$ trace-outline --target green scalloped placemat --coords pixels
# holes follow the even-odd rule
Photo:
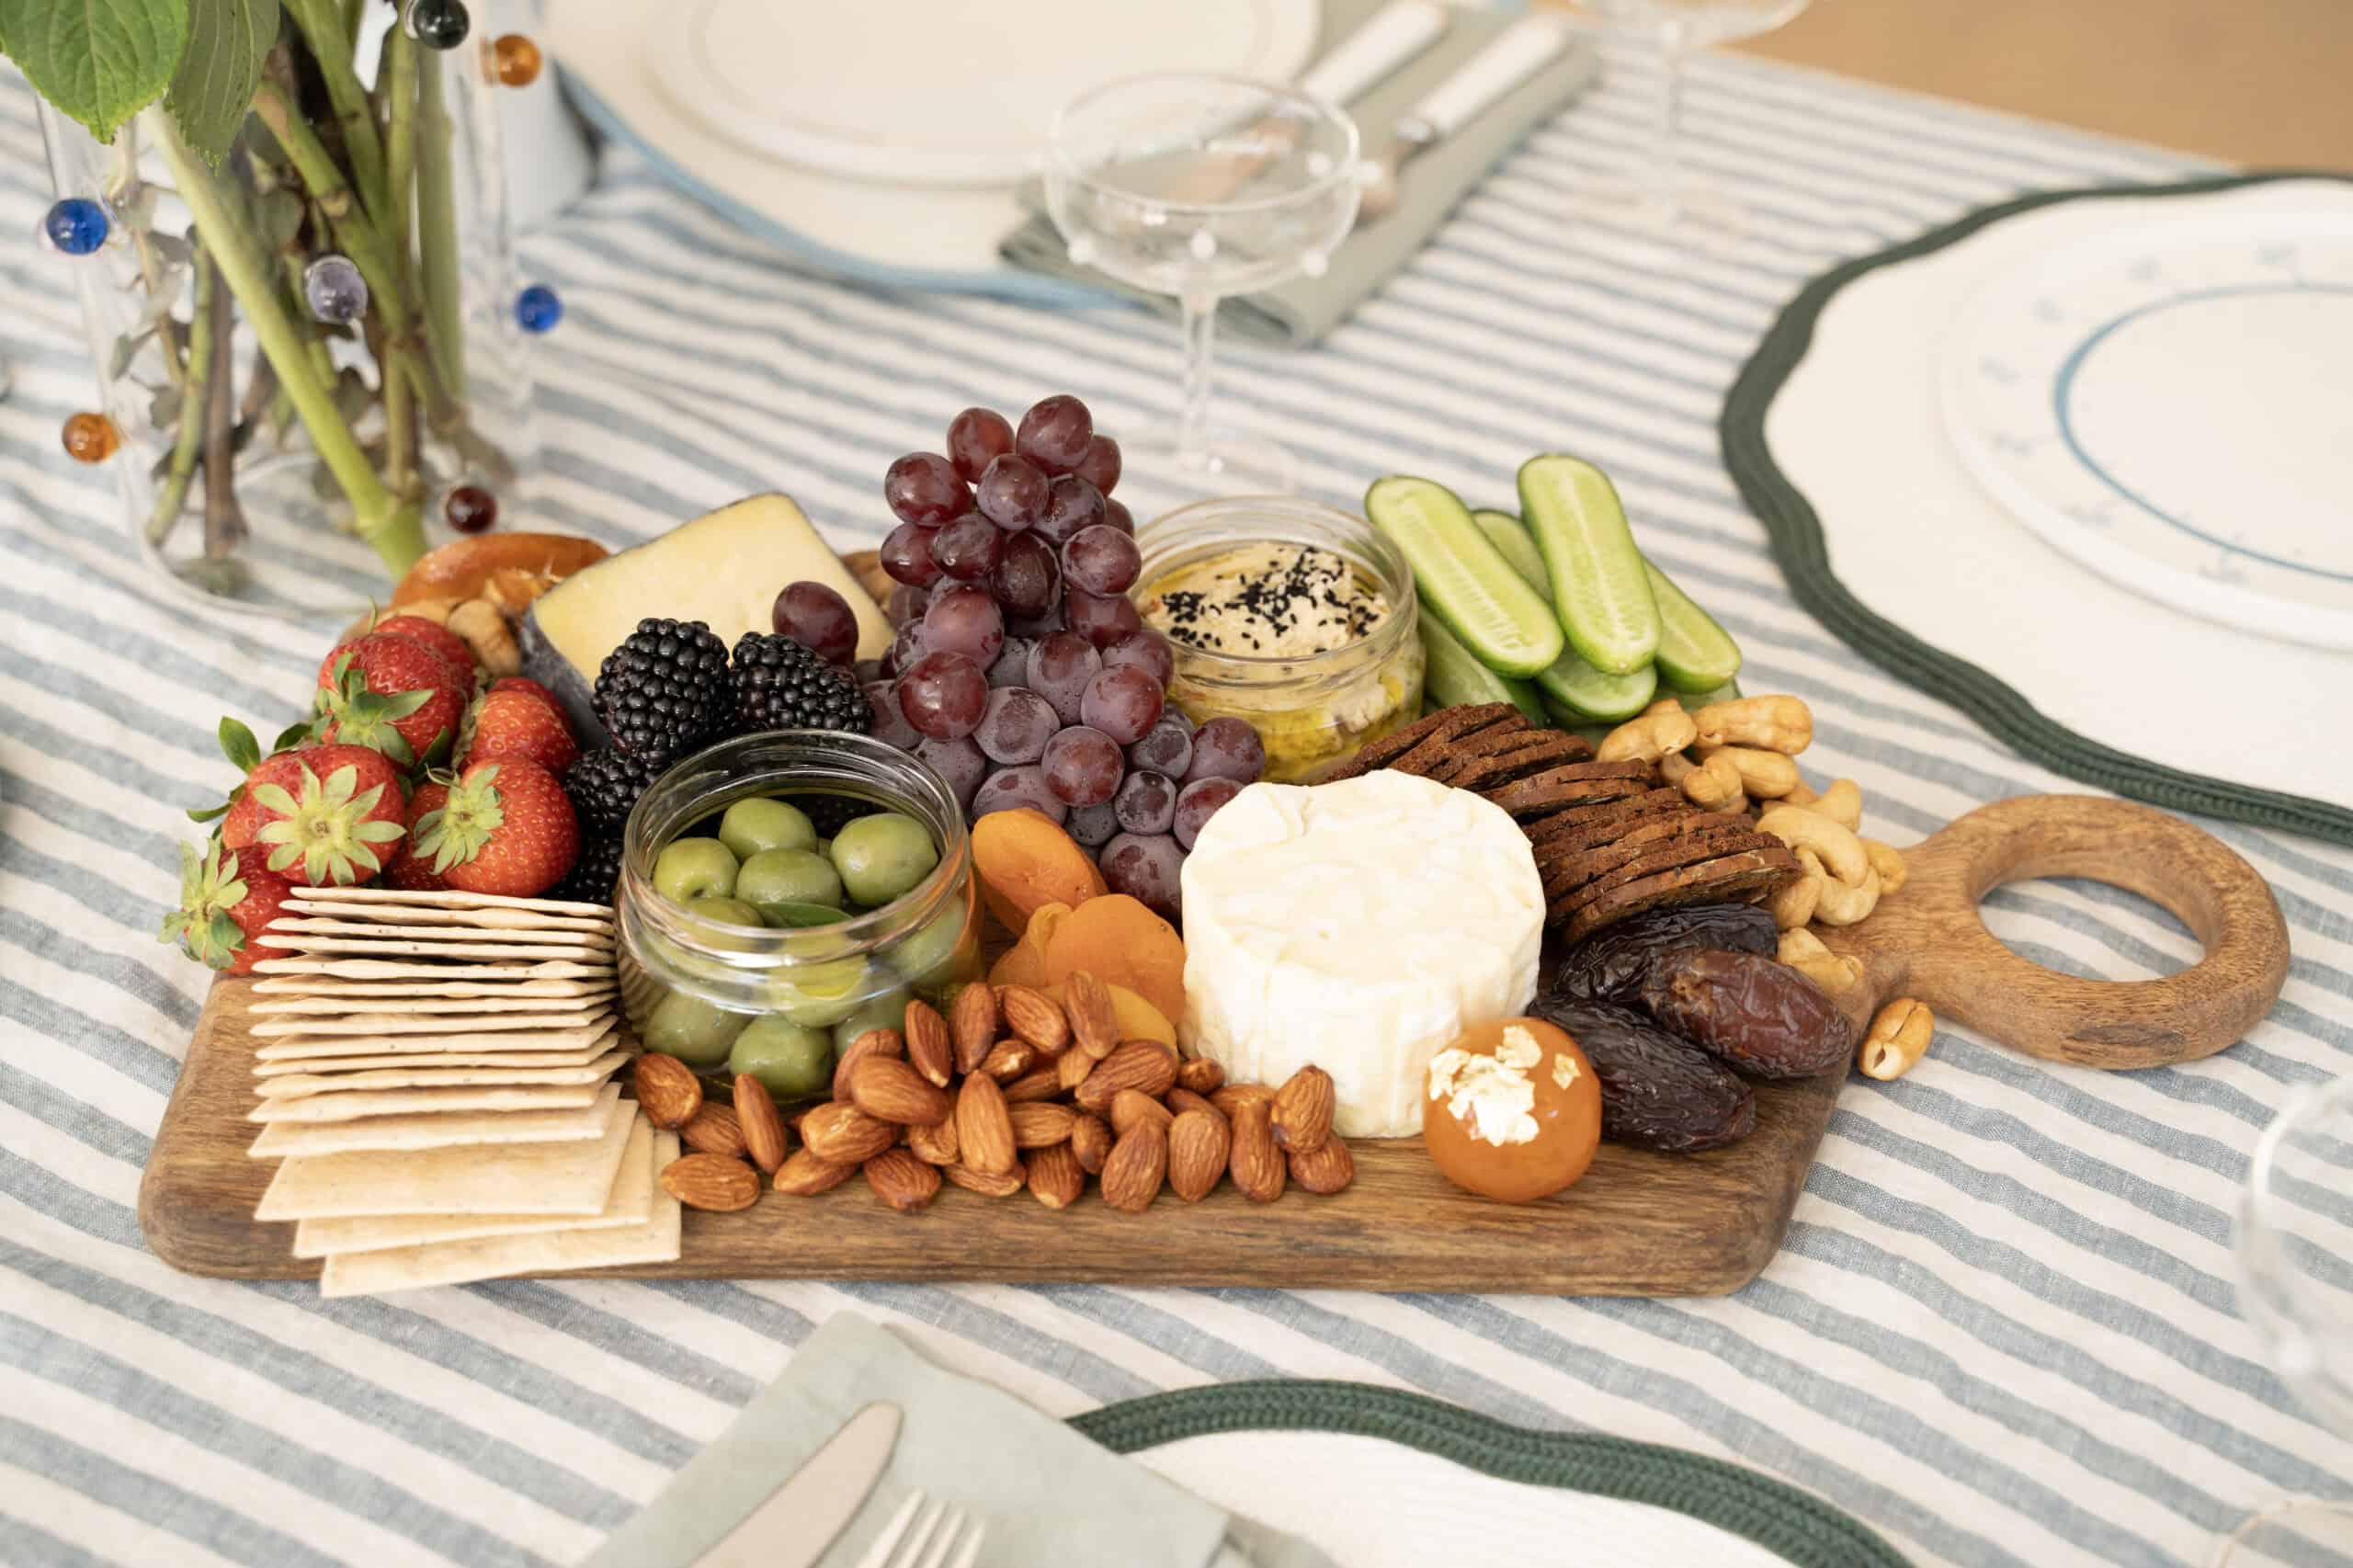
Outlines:
[[[1802,1568],[1909,1568],[1908,1561],[1860,1522],[1791,1486],[1737,1465],[1677,1449],[1595,1435],[1540,1432],[1506,1424],[1417,1393],[1337,1381],[1267,1380],[1179,1390],[1124,1402],[1073,1418],[1072,1426],[1117,1453],[1127,1454],[1196,1437],[1245,1431],[1312,1431],[1378,1437],[1441,1458],[1499,1479],[1669,1508],[1753,1542]]]
[[[2033,194],[1986,207],[1890,249],[1839,265],[1812,280],[1782,312],[1731,387],[1718,425],[1724,463],[1747,505],[1765,525],[1778,562],[1797,601],[1855,650],[1905,683],[1956,705],[2023,756],[2067,777],[2168,809],[2302,834],[2353,846],[2353,810],[2311,798],[2179,770],[2081,736],[2041,712],[2017,689],[1968,660],[1926,642],[1860,602],[1833,572],[1817,513],[1777,463],[1765,439],[1765,422],[1773,400],[1807,351],[1822,312],[1840,289],[1876,269],[1928,255],[2018,213],[2064,201],[2194,195],[2285,179],[2353,179],[2324,171],[2275,171],[2154,185],[2121,185]]]

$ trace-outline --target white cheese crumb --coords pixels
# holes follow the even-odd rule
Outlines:
[[[1580,1074],[1574,1059],[1566,1051],[1554,1056],[1552,1071],[1552,1076],[1557,1087],[1565,1090],[1576,1080]]]
[[[1528,1072],[1541,1057],[1541,1048],[1526,1028],[1510,1028],[1494,1056],[1475,1056],[1456,1047],[1441,1051],[1432,1061],[1428,1074],[1428,1098],[1445,1101],[1448,1112],[1469,1128],[1474,1137],[1500,1147],[1529,1142],[1538,1135],[1539,1126],[1532,1113],[1536,1090]]]

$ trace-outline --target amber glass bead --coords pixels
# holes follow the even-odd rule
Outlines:
[[[493,528],[497,520],[498,506],[495,495],[481,486],[468,484],[453,487],[445,497],[444,509],[445,518],[452,528],[460,533],[471,534],[482,533]]]
[[[99,413],[81,412],[71,415],[63,425],[62,440],[64,450],[76,460],[87,463],[100,463],[114,455],[120,444],[119,431],[108,417]]]
[[[528,86],[539,77],[542,65],[542,55],[539,46],[529,37],[516,32],[499,36],[493,44],[494,65],[497,81],[504,85],[518,88]]]

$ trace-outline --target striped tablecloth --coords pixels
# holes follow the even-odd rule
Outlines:
[[[2237,827],[2218,827],[2276,886],[2297,952],[2282,1003],[2248,1041],[2195,1068],[2113,1075],[2040,1065],[1949,1029],[1908,1079],[1847,1086],[1780,1257],[1732,1299],[1655,1302],[1424,1295],[749,1283],[507,1283],[324,1303],[309,1285],[244,1286],[176,1276],[142,1248],[134,1193],[207,979],[155,942],[188,807],[222,787],[210,729],[222,710],[269,733],[306,698],[324,636],[200,631],[153,592],[132,557],[109,475],[66,461],[56,431],[93,390],[63,266],[28,239],[47,197],[29,94],[9,77],[0,103],[0,349],[17,373],[0,419],[0,1551],[8,1564],[541,1564],[575,1561],[715,1434],[825,1316],[849,1306],[908,1328],[947,1360],[1065,1415],[1166,1387],[1290,1373],[1411,1387],[1533,1427],[1590,1429],[1695,1448],[1785,1477],[1854,1512],[1926,1564],[2202,1563],[2214,1534],[2277,1494],[2346,1489],[2353,1451],[2297,1411],[2234,1311],[2230,1221],[2255,1135],[2291,1086],[2353,1068],[2353,856]],[[1719,465],[1712,423],[1728,380],[1782,301],[1813,272],[2025,187],[2178,175],[2185,160],[1755,62],[1702,62],[1688,94],[1696,164],[1749,194],[1764,225],[1756,255],[1678,278],[1626,264],[1620,233],[1561,216],[1582,179],[1632,164],[1654,80],[1640,59],[1615,59],[1612,80],[1511,159],[1405,273],[1318,350],[1287,357],[1229,350],[1220,398],[1302,455],[1310,489],[1342,503],[1400,466],[1495,497],[1527,453],[1554,447],[1593,457],[1616,475],[1650,549],[1740,636],[1752,688],[1800,692],[1819,715],[1811,767],[1859,780],[1876,833],[1904,843],[1985,800],[2067,786],[1851,655],[1795,608]],[[962,404],[1082,390],[1116,430],[1172,420],[1178,392],[1167,329],[1128,312],[1052,315],[965,299],[881,297],[799,278],[624,156],[586,202],[524,247],[527,271],[563,289],[570,313],[543,347],[544,521],[620,543],[754,489],[789,488],[846,548],[880,534],[880,472]],[[2030,884],[1989,901],[2000,935],[2053,966],[2120,979],[2150,975],[2194,957],[2187,931],[2144,904],[2096,886]]]

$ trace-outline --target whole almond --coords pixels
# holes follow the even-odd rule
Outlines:
[[[995,1045],[976,1069],[1004,1085],[1028,1072],[1038,1058],[1035,1048],[1021,1040],[1005,1040]]]
[[[907,1129],[905,1145],[918,1159],[934,1165],[945,1166],[958,1163],[959,1148],[955,1120],[951,1118],[933,1127],[917,1126]]]
[[[893,1209],[908,1213],[929,1204],[940,1190],[941,1176],[938,1168],[922,1163],[904,1148],[892,1148],[863,1162],[864,1174],[874,1195]]]
[[[1211,1104],[1230,1119],[1233,1118],[1239,1106],[1252,1100],[1271,1101],[1274,1091],[1263,1085],[1250,1084],[1226,1084],[1208,1093],[1207,1096]]]
[[[1084,1191],[1088,1173],[1082,1167],[1069,1144],[1059,1144],[1035,1151],[1027,1163],[1027,1184],[1033,1197],[1049,1210],[1061,1210],[1077,1199]]]
[[[1172,1190],[1183,1200],[1193,1203],[1208,1194],[1225,1175],[1230,1153],[1230,1138],[1225,1119],[1211,1108],[1188,1110],[1176,1117],[1168,1131],[1167,1181]]]
[[[1311,1063],[1297,1070],[1276,1093],[1270,1120],[1277,1142],[1288,1150],[1311,1153],[1320,1148],[1331,1134],[1336,1101],[1335,1086],[1329,1074]]]
[[[1100,1171],[1113,1142],[1113,1132],[1108,1122],[1095,1115],[1081,1113],[1074,1117],[1072,1129],[1071,1146],[1077,1164],[1085,1174],[1093,1175]]]
[[[850,1077],[851,1100],[858,1108],[881,1120],[905,1127],[937,1125],[953,1114],[954,1102],[947,1090],[927,1083],[913,1063],[878,1055],[856,1064]]]
[[[1098,1060],[1108,1057],[1120,1043],[1116,1009],[1106,986],[1091,971],[1073,971],[1063,983],[1064,1005],[1076,1047]]]
[[[714,1212],[734,1211],[748,1208],[758,1199],[762,1184],[758,1174],[741,1159],[714,1153],[699,1152],[686,1154],[665,1166],[660,1176],[664,1189],[686,1207]]]
[[[1199,1110],[1216,1117],[1222,1123],[1226,1119],[1224,1113],[1217,1108],[1211,1100],[1199,1094],[1186,1088],[1181,1084],[1172,1088],[1163,1097],[1163,1102],[1173,1114],[1181,1114],[1188,1110]]]
[[[919,1000],[911,1000],[904,1010],[903,1026],[907,1059],[923,1078],[942,1090],[948,1087],[958,1064],[949,1026],[935,1008]]]
[[[955,998],[949,1031],[953,1044],[955,1063],[960,1071],[968,1073],[987,1057],[999,1037],[998,1007],[995,993],[985,982],[975,982],[963,986]]]
[[[829,1163],[856,1166],[896,1143],[900,1129],[871,1116],[855,1105],[835,1100],[813,1108],[801,1119],[801,1133],[806,1151]]]
[[[1123,1089],[1115,1094],[1108,1108],[1111,1125],[1116,1134],[1123,1134],[1140,1119],[1150,1119],[1157,1120],[1165,1126],[1173,1119],[1173,1113],[1158,1100],[1137,1089]]]
[[[961,1164],[951,1164],[942,1168],[942,1175],[954,1185],[990,1197],[1007,1197],[1021,1190],[1027,1182],[1027,1173],[1023,1165],[1017,1162],[1010,1172],[998,1175],[979,1172]]]
[[[704,1095],[699,1077],[676,1057],[650,1051],[639,1056],[631,1069],[632,1088],[639,1105],[654,1126],[666,1131],[682,1127],[702,1106]]]
[[[1155,1099],[1175,1084],[1175,1062],[1173,1052],[1155,1040],[1135,1040],[1118,1046],[1076,1086],[1075,1098],[1082,1108],[1100,1113],[1107,1110],[1121,1089],[1135,1089]]]
[[[1097,1060],[1082,1051],[1069,1050],[1055,1060],[1058,1085],[1064,1091],[1074,1090],[1090,1075],[1097,1064]]]
[[[1262,1097],[1241,1101],[1230,1117],[1230,1149],[1229,1170],[1236,1187],[1254,1201],[1271,1202],[1280,1198],[1289,1176],[1283,1153],[1276,1144],[1270,1124],[1271,1104]]]
[[[1056,1065],[1049,1062],[1034,1067],[1003,1085],[1007,1102],[1014,1104],[1053,1100],[1063,1092]]]
[[[748,1156],[762,1171],[772,1175],[780,1168],[788,1151],[785,1127],[770,1092],[759,1079],[748,1074],[739,1074],[734,1080],[733,1107]]]
[[[1008,1115],[1016,1148],[1021,1150],[1030,1150],[1067,1142],[1071,1136],[1076,1114],[1067,1106],[1047,1103],[1026,1103],[1008,1106]]]
[[[973,1074],[962,1080],[955,1108],[961,1163],[986,1175],[1008,1174],[1016,1162],[1016,1142],[1008,1108],[1000,1086],[985,1074]]]
[[[1158,1119],[1142,1119],[1117,1138],[1100,1173],[1099,1181],[1105,1202],[1124,1212],[1138,1213],[1148,1208],[1160,1190],[1167,1166],[1169,1150],[1168,1131]]]
[[[735,1110],[726,1104],[707,1101],[678,1131],[682,1143],[696,1152],[739,1158],[746,1154],[748,1146]]]
[[[810,1196],[828,1190],[846,1180],[858,1169],[856,1165],[835,1163],[820,1158],[804,1148],[790,1154],[776,1174],[774,1187],[779,1192],[799,1196]]]
[[[1031,1045],[1045,1056],[1060,1056],[1071,1044],[1071,1030],[1063,1007],[1045,994],[1027,986],[1006,985],[995,989],[995,1001],[1011,1033]]]
[[[1332,1134],[1313,1151],[1290,1150],[1288,1159],[1290,1179],[1308,1192],[1323,1195],[1336,1193],[1349,1185],[1354,1176],[1354,1161],[1343,1138]]]
[[[904,1039],[897,1030],[882,1028],[869,1031],[857,1037],[836,1060],[831,1088],[832,1098],[838,1102],[848,1102],[850,1074],[858,1062],[870,1056],[904,1058],[905,1051]]]
[[[1225,1076],[1222,1065],[1215,1060],[1204,1057],[1194,1057],[1181,1062],[1177,1071],[1177,1084],[1194,1094],[1209,1096],[1223,1085]]]

